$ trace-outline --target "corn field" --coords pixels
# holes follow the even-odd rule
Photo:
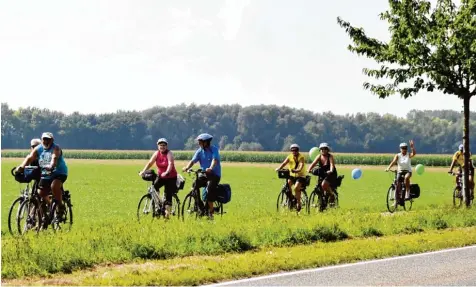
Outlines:
[[[149,159],[154,151],[124,150],[64,150],[64,157],[74,159]],[[281,163],[288,154],[285,152],[260,152],[220,151],[222,161],[227,162],[243,162],[266,163]],[[336,153],[334,153],[336,164],[357,165],[388,165],[395,154]],[[418,154],[412,161],[412,165],[421,164],[428,166],[449,166],[451,163],[451,155],[444,155]],[[1,156],[5,158],[18,157],[25,157],[29,150],[2,150]],[[175,160],[190,160],[195,151],[174,151]],[[310,160],[306,151],[304,155],[308,164]]]

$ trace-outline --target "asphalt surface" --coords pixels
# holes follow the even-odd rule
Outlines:
[[[407,286],[411,285],[426,286],[443,286],[476,286],[476,245],[462,248],[444,250],[433,252],[355,263],[282,273],[214,284],[209,286],[324,286],[373,286],[392,285]]]

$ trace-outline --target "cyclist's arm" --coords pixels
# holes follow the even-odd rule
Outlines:
[[[278,170],[281,169],[289,162],[289,158],[287,156],[286,158],[278,168],[277,167]]]
[[[156,160],[158,151],[154,152],[149,161],[145,166],[141,172],[143,173],[144,172],[150,168]]]
[[[398,159],[398,155],[395,155],[392,161],[388,167],[387,169],[389,169],[394,165],[395,165]]]
[[[167,154],[168,166],[165,172],[167,174],[169,174],[172,169],[174,166],[174,157],[172,151],[169,151]]]
[[[453,159],[450,166],[449,172],[452,172],[455,164],[456,162],[456,161],[453,157]]]
[[[320,159],[320,156],[322,155],[318,155],[311,164],[308,169],[308,171],[311,171],[316,165]]]
[[[197,150],[191,160],[192,161],[189,161],[187,165],[183,168],[183,171],[186,171],[192,167],[195,163],[199,161],[198,154],[199,154],[199,150]]]
[[[413,144],[412,143],[411,148],[412,152],[410,153],[409,157],[412,158],[416,155],[416,150]]]
[[[61,155],[61,150],[59,146],[57,145],[56,145],[53,152],[52,157],[49,168],[52,170],[56,167],[58,159]]]
[[[23,168],[27,165],[33,161],[37,159],[37,151],[39,147],[40,146],[37,146],[28,154],[20,166],[22,168]]]
[[[296,173],[302,172],[301,171],[304,166],[304,159],[303,157],[300,161],[299,159],[299,163],[296,169],[295,170]]]
[[[331,155],[329,161],[330,159],[330,171],[331,173],[335,171],[335,162],[334,157],[335,156]]]
[[[212,160],[211,164],[209,168],[212,169],[217,165],[220,159],[220,156],[218,152],[218,149],[213,148],[212,151]]]

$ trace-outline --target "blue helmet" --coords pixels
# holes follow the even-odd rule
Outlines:
[[[213,136],[207,133],[203,133],[201,134],[198,136],[197,136],[196,140],[207,141],[211,141],[213,138]]]

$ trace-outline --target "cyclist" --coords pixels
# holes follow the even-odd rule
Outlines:
[[[292,144],[290,147],[291,152],[282,163],[275,171],[281,170],[287,163],[290,173],[290,177],[288,180],[290,194],[288,194],[289,199],[291,199],[293,203],[295,202],[296,206],[296,210],[299,212],[301,209],[301,191],[302,187],[306,184],[305,164],[305,160],[303,155],[299,152],[300,148],[298,144]],[[293,189],[294,190],[295,198],[292,193]],[[292,187],[294,183],[294,189]]]
[[[30,152],[34,150],[33,149],[37,146],[41,144],[41,139],[37,138],[35,138],[31,140],[30,145],[31,149],[30,147]],[[38,159],[35,160],[30,163],[31,166],[39,166],[39,164]]]
[[[41,137],[41,144],[36,146],[24,160],[21,165],[17,167],[16,172],[23,171],[26,165],[35,161],[38,160],[41,171],[41,178],[39,184],[39,193],[46,203],[51,204],[48,196],[50,191],[52,191],[54,197],[58,204],[58,212],[61,219],[65,210],[65,209],[62,199],[62,190],[63,184],[66,180],[68,175],[68,169],[63,156],[62,150],[59,145],[54,143],[54,137],[52,133],[48,132],[44,132]]]
[[[324,142],[319,145],[320,155],[316,157],[309,167],[307,172],[310,172],[318,163],[319,167],[319,177],[323,179],[321,185],[322,189],[329,195],[329,204],[334,205],[335,199],[335,195],[333,190],[337,187],[337,170],[335,166],[335,161],[334,157],[330,152],[330,146]]]
[[[453,156],[451,164],[448,173],[453,174],[453,169],[456,163],[457,165],[458,163],[458,170],[461,174],[462,173],[464,168],[464,148],[463,144],[460,144],[458,150]],[[469,172],[468,176],[470,189],[473,190],[474,188],[474,167],[473,162],[471,158],[471,154],[470,152],[469,168]],[[473,192],[472,191],[471,198],[472,200],[474,196]],[[458,178],[456,178],[456,183],[458,180]]]
[[[397,164],[398,168],[397,169],[397,179],[404,175],[404,179],[406,191],[405,200],[410,200],[410,179],[412,175],[411,159],[416,155],[416,151],[414,147],[414,143],[413,140],[409,140],[411,150],[413,151],[409,154],[408,151],[408,146],[406,142],[402,142],[399,146],[400,148],[400,153],[396,154],[389,166],[386,169],[387,172],[393,165]],[[397,180],[397,191],[400,187],[400,182],[401,181]],[[394,205],[398,205],[398,200],[396,200]]]
[[[146,170],[147,170],[155,163],[157,167],[157,177],[153,184],[156,191],[158,191],[163,185],[166,199],[165,204],[165,218],[168,219],[171,212],[172,198],[173,194],[177,192],[177,187],[176,183],[177,179],[177,172],[175,166],[173,153],[168,148],[168,143],[167,139],[163,138],[159,138],[157,142],[158,151],[154,152],[149,161],[142,170],[139,174],[141,177]]]
[[[214,207],[214,201],[216,200],[218,185],[221,179],[221,163],[219,151],[219,148],[214,145],[211,145],[211,143],[213,136],[207,133],[201,133],[196,139],[200,147],[196,151],[190,162],[183,169],[183,171],[186,171],[192,167],[195,163],[199,162],[202,170],[205,170],[206,174],[207,182],[207,196],[206,201],[208,202],[209,214],[209,219],[213,219]],[[198,203],[201,209],[203,205],[200,199]]]

